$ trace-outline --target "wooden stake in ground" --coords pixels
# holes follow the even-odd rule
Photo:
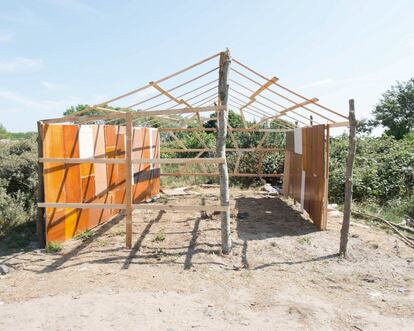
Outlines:
[[[127,248],[132,248],[132,118],[131,113],[127,113],[126,116],[126,184],[125,186],[126,192],[125,196],[126,200],[126,244]]]
[[[216,157],[222,158],[226,159],[226,146],[225,148],[227,132],[228,112],[227,106],[228,102],[228,92],[229,88],[228,81],[228,75],[231,61],[229,49],[224,52],[220,53],[219,80],[219,84],[218,89],[220,106],[222,106],[222,111],[217,112],[218,119],[217,123],[218,127],[217,136],[217,146]],[[232,244],[231,242],[230,219],[230,215],[228,210],[221,213],[222,251],[225,254],[230,253]],[[220,201],[222,206],[229,206],[229,176],[226,162],[219,165],[220,183]]]
[[[37,212],[37,217],[36,224],[37,234],[41,247],[45,247],[46,243],[45,228],[45,208],[38,207]],[[38,162],[37,173],[38,171],[38,187],[37,198],[38,202],[44,202],[44,193],[43,170],[43,163]],[[38,134],[37,140],[38,148],[38,158],[43,158],[43,123],[40,121],[37,122]]]
[[[349,103],[349,142],[345,178],[345,193],[344,208],[343,221],[341,230],[340,247],[339,251],[340,255],[346,256],[350,222],[352,200],[353,182],[352,183],[353,166],[356,148],[356,124],[355,113],[354,100],[350,98]]]

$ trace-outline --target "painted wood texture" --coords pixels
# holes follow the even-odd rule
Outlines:
[[[308,214],[318,229],[325,230],[327,225],[323,213],[323,209],[325,196],[325,192],[324,188],[325,184],[324,168],[325,156],[325,125],[317,125],[312,127],[302,128],[300,134],[291,132],[286,133],[285,169],[284,190],[286,194],[302,205],[302,207]],[[295,142],[295,138],[303,140]],[[295,150],[302,153],[296,153]],[[297,147],[301,144],[301,148]]]
[[[120,204],[125,202],[125,188],[126,166],[122,164],[77,164],[45,163],[43,173],[45,202],[54,202],[115,203]],[[124,158],[126,142],[125,126],[83,125],[43,124],[42,129],[43,157],[77,158],[81,157],[108,158]],[[106,222],[117,214],[120,210],[102,209],[46,208],[45,217],[46,241],[65,241],[86,230]],[[133,185],[132,189],[134,204],[151,198],[160,193],[160,172],[159,165],[137,164],[133,168]],[[159,135],[157,129],[143,128],[133,128],[132,159],[152,158],[159,158]]]

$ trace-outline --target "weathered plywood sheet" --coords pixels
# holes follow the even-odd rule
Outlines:
[[[284,193],[293,198],[296,202],[300,203],[302,208],[308,213],[318,229],[325,229],[327,225],[323,223],[323,207],[325,196],[325,178],[324,174],[325,154],[325,125],[318,125],[300,129],[295,129],[293,133],[288,133],[286,137],[285,168],[284,180],[287,184],[284,188]]]
[[[125,188],[126,166],[121,164],[78,164],[44,163],[44,189],[45,202],[125,203]],[[43,124],[42,129],[43,157],[88,158],[92,157],[125,158],[126,131],[124,126],[84,125]],[[101,209],[46,208],[45,218],[46,238],[47,242],[67,240],[79,233],[107,221],[119,212],[117,210]],[[133,166],[134,181],[133,190],[134,203],[149,199],[160,192],[159,165],[139,164]],[[157,129],[135,128],[133,132],[132,158],[159,158],[159,135]]]

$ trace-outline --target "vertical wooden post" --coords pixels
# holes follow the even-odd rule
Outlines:
[[[326,230],[327,228],[328,215],[329,191],[329,173],[330,151],[330,127],[328,123],[326,126],[325,151],[325,160],[324,179],[325,183],[324,192],[324,213],[322,218],[322,222],[321,229]]]
[[[340,249],[339,251],[340,255],[346,256],[351,214],[353,184],[352,180],[353,168],[356,146],[356,124],[355,113],[354,100],[350,98],[349,103],[349,142],[345,178],[345,191],[344,210],[343,221],[341,230],[340,245]]]
[[[128,112],[126,115],[126,181],[125,186],[126,192],[125,196],[126,200],[126,247],[131,249],[132,245],[132,118],[132,114]]]
[[[290,170],[290,165],[292,152],[285,150],[284,170],[283,177],[283,194],[285,198],[288,198],[289,194]]]
[[[228,92],[229,88],[228,81],[228,76],[231,60],[228,48],[225,52],[221,52],[220,56],[219,73],[219,83],[218,87],[219,101],[219,105],[223,109],[217,113],[218,118],[217,125],[218,125],[217,136],[217,146],[216,155],[217,157],[226,158],[226,141],[227,133],[228,111],[227,107],[228,101]],[[221,213],[222,252],[225,254],[230,254],[232,244],[231,240],[230,217],[229,210]],[[227,162],[219,164],[220,184],[220,201],[222,206],[229,206],[229,177],[228,173]]]
[[[38,238],[41,248],[45,247],[46,243],[45,224],[45,208],[37,207],[36,229]],[[38,202],[44,202],[44,192],[43,169],[43,163],[38,162],[37,170],[38,176],[37,201]],[[38,137],[37,135],[38,153],[38,157],[41,158],[43,157],[43,122],[39,121],[37,123]]]

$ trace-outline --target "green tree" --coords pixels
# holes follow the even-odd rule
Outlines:
[[[79,104],[75,106],[69,106],[63,114],[65,116],[67,116],[77,112],[83,110],[88,106],[83,104]],[[89,111],[82,114],[84,115],[94,115],[98,113],[94,110]]]
[[[374,119],[371,125],[382,125],[386,129],[385,133],[399,139],[403,138],[407,134],[414,130],[414,78],[413,78],[406,82],[397,82],[397,84],[384,93],[382,98],[373,111]]]

